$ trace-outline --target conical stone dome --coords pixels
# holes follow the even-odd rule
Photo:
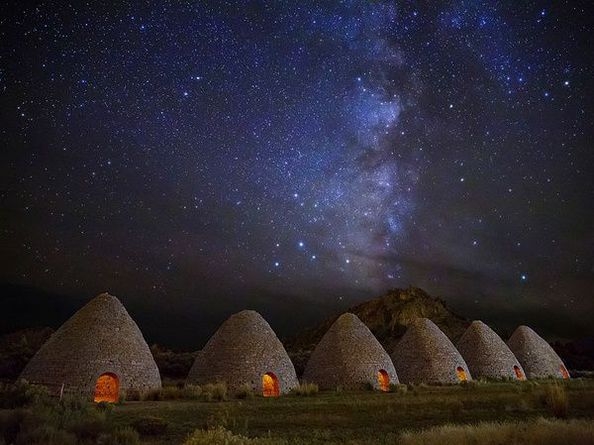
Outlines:
[[[94,392],[98,378],[102,375],[108,373],[117,377],[119,391],[136,390],[141,392],[161,387],[161,378],[152,354],[137,325],[117,298],[107,293],[102,293],[85,305],[60,327],[39,350],[26,366],[20,377],[32,383],[42,384],[57,392],[63,384],[65,391],[79,392],[91,396]]]
[[[524,380],[525,376],[524,372],[519,362],[512,352],[502,339],[489,327],[481,321],[473,321],[457,343],[457,348],[467,364],[470,371],[473,377],[477,378],[481,377],[495,379],[515,379]]]
[[[419,318],[412,322],[391,355],[392,360],[399,377],[403,383],[430,383],[451,384],[466,380],[471,380],[471,375],[463,358],[449,339],[433,322],[425,318]]]
[[[277,391],[276,395],[284,393],[299,385],[294,367],[285,349],[270,326],[259,313],[251,310],[245,310],[233,315],[224,322],[210,339],[198,355],[189,373],[187,380],[189,384],[225,383],[230,391],[235,391],[247,384],[257,393],[262,393],[266,375],[274,378]]]
[[[546,378],[550,377],[565,378],[569,378],[569,374],[564,364],[561,359],[549,344],[534,331],[527,326],[519,326],[512,335],[507,343],[510,349],[515,355],[525,371],[528,378]]]
[[[371,384],[377,389],[387,390],[390,383],[398,384],[398,378],[390,357],[365,324],[355,315],[351,313],[345,313],[338,318],[323,337],[313,352],[306,366],[303,377],[303,381],[315,383],[322,389],[333,389],[340,386],[346,389],[359,389],[366,384]]]

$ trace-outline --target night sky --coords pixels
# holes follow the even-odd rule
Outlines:
[[[208,2],[112,2],[116,5],[51,2],[5,4],[0,11],[1,263],[0,281],[71,295],[91,296],[106,289],[138,308],[146,303],[170,314],[195,310],[197,323],[214,307],[232,301],[239,309],[257,294],[264,306],[286,307],[287,316],[299,321],[298,301],[308,301],[314,309],[372,298],[394,287],[417,286],[442,297],[466,316],[480,316],[485,320],[543,320],[538,328],[557,334],[592,332],[594,273],[594,8],[587,2],[474,1]]]

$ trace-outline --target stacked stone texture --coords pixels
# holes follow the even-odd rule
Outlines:
[[[457,373],[457,368],[461,367],[466,374],[467,381],[472,379],[467,365],[462,357],[450,340],[433,322],[425,318],[420,318],[413,321],[400,341],[395,347],[391,357],[401,382],[418,384],[425,383],[451,384],[460,382]]]
[[[546,378],[551,377],[564,378],[562,370],[567,372],[564,364],[560,358],[550,345],[534,331],[530,328],[526,326],[519,326],[512,335],[507,343],[512,352],[513,352],[524,369],[528,378]]]
[[[391,383],[395,384],[399,382],[392,362],[388,354],[368,328],[355,314],[345,313],[338,318],[323,337],[313,352],[306,366],[302,381],[316,383],[322,389],[333,389],[340,387],[347,389],[359,389],[366,384],[371,384],[374,388],[379,389],[378,372],[383,369],[388,375]]]
[[[107,292],[97,296],[77,312],[56,331],[27,364],[20,377],[32,383],[42,384],[57,392],[63,384],[65,391],[81,393],[93,397],[96,381],[101,374],[112,373],[119,378],[120,392],[131,390],[142,392],[161,387],[161,378],[152,354],[140,330],[119,300]]]
[[[473,377],[477,378],[481,377],[493,379],[518,379],[513,366],[517,366],[523,375],[525,375],[521,365],[510,349],[505,343],[494,331],[481,321],[474,321],[465,332],[456,345],[458,350],[464,359]]]
[[[264,374],[272,372],[278,379],[280,393],[286,393],[298,385],[295,369],[285,349],[270,326],[257,312],[250,310],[244,310],[228,318],[210,339],[198,355],[189,373],[187,380],[188,384],[226,383],[228,389],[233,392],[247,384],[257,393],[262,393],[262,378]]]

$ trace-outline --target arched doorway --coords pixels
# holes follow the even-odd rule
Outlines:
[[[119,378],[115,374],[111,373],[105,373],[100,375],[96,382],[94,396],[94,402],[107,402],[114,403],[118,402],[119,398]]]
[[[280,392],[279,383],[278,379],[274,373],[268,372],[262,376],[262,393],[264,397],[276,397],[280,396]]]
[[[565,366],[563,365],[560,366],[560,371],[563,379],[569,379],[570,377],[570,376]]]
[[[385,392],[389,391],[390,387],[390,379],[388,374],[385,370],[381,369],[380,369],[377,376],[380,390]]]
[[[516,365],[514,365],[513,368],[515,375],[518,380],[525,380],[525,377],[521,369]]]
[[[459,380],[459,381],[463,382],[468,380],[466,371],[461,367],[459,365],[456,369],[457,376]]]

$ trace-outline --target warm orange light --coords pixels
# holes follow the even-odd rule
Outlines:
[[[378,371],[378,380],[379,386],[381,391],[385,391],[385,392],[389,391],[390,387],[390,379],[388,373],[384,370],[382,369]]]
[[[274,373],[270,372],[263,375],[262,377],[263,397],[277,397],[280,395],[280,391],[278,379]]]
[[[459,381],[466,381],[468,380],[466,372],[462,367],[457,367],[456,370]]]
[[[560,367],[560,371],[563,379],[569,379],[570,377],[570,376],[567,370],[564,365],[561,365]]]
[[[100,376],[97,380],[95,388],[94,402],[107,402],[114,403],[118,402],[119,398],[119,381],[118,377],[114,374],[110,373],[105,373]]]
[[[517,379],[520,380],[524,380],[526,379],[521,369],[516,365],[513,368]]]

